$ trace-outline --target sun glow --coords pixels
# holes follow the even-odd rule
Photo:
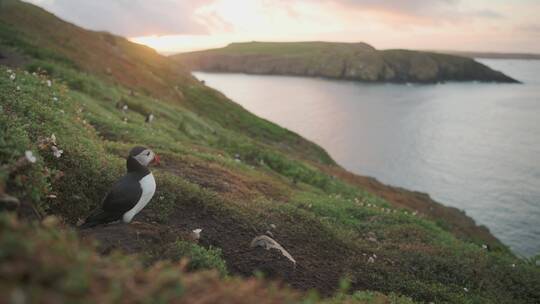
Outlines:
[[[530,25],[520,32],[519,25],[506,16],[495,13],[495,9],[502,12],[510,10],[506,4],[489,2],[488,6],[484,0],[464,3],[452,10],[447,7],[412,9],[405,4],[395,7],[389,7],[382,4],[374,4],[353,6],[347,1],[320,1],[298,0],[283,1],[253,0],[240,3],[236,0],[208,0],[193,10],[189,15],[190,21],[205,29],[201,34],[186,33],[132,37],[132,41],[150,46],[160,52],[166,54],[221,47],[233,42],[258,41],[321,41],[366,42],[380,49],[391,48],[474,50],[482,51],[499,50],[533,52],[540,47],[539,43],[531,43],[531,34],[540,27],[530,26],[536,22],[528,14],[528,6],[515,3],[513,14]]]

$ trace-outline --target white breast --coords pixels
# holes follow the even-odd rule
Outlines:
[[[126,212],[123,216],[123,221],[128,224],[138,212],[139,213],[149,202],[152,198],[154,194],[156,189],[156,185],[155,180],[152,173],[151,173],[142,178],[139,182],[142,190],[142,194],[139,200],[133,208]]]

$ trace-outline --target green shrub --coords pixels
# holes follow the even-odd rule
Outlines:
[[[208,249],[191,242],[183,241],[180,240],[173,244],[170,257],[174,260],[179,260],[183,258],[189,259],[189,262],[187,266],[190,271],[196,270],[213,269],[218,271],[222,275],[227,275],[227,270],[225,262],[222,257],[221,249],[210,246]]]

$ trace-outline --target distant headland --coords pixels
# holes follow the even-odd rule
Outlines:
[[[372,82],[415,83],[433,83],[449,81],[469,81],[515,83],[518,81],[475,60],[467,57],[440,53],[397,49],[393,50],[378,50],[365,43],[303,42],[248,42],[244,43],[233,43],[223,48],[213,49],[179,54],[171,56],[190,69],[213,72],[228,72],[254,74],[306,76]]]

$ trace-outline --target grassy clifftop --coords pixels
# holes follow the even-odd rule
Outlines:
[[[372,179],[356,176],[335,165],[323,150],[295,134],[252,115],[213,89],[203,86],[180,68],[171,75],[166,67],[176,65],[169,59],[114,35],[120,43],[113,45],[99,38],[106,34],[84,31],[26,3],[3,0],[0,6],[0,208],[0,293],[18,301],[22,298],[34,302],[46,298],[52,302],[94,301],[113,302],[149,299],[182,303],[193,301],[253,302],[252,292],[260,303],[312,303],[318,301],[333,303],[406,303],[428,301],[461,303],[514,302],[531,303],[539,298],[540,271],[534,262],[518,259],[484,229],[457,210],[433,202],[425,195],[388,187]],[[131,225],[116,224],[77,232],[74,225],[97,205],[114,180],[123,174],[125,154],[134,145],[150,146],[162,156],[163,166],[154,169],[158,187],[155,197]],[[296,267],[276,252],[249,247],[252,238],[269,230],[296,260]],[[83,42],[92,38],[106,57],[89,64],[91,48],[79,53],[73,43],[65,45],[61,41]],[[129,81],[107,68],[122,63],[131,67]],[[281,281],[290,286],[247,278],[261,272],[267,279]],[[319,300],[303,293],[311,288],[330,298]],[[203,228],[199,241],[191,239],[190,230]],[[132,57],[130,49],[148,52],[148,57]],[[157,119],[145,124],[145,116],[152,112]],[[127,112],[117,108],[117,103],[129,105]],[[198,272],[205,269],[215,269],[221,274]],[[146,84],[132,84],[132,79],[138,79]],[[177,263],[186,256],[191,262]],[[151,75],[145,67],[155,67]],[[152,82],[162,86],[155,91]],[[12,218],[16,212],[22,220]],[[40,25],[30,25],[37,19]]]
[[[269,74],[323,77],[372,82],[407,82],[430,83],[448,81],[516,82],[517,81],[472,59],[458,56],[416,51],[402,50],[387,50],[379,51],[364,43],[297,42],[278,43],[268,42],[251,42],[247,43],[233,43],[223,48],[179,54],[172,57],[192,69],[198,70],[222,72],[236,72],[252,74]]]

